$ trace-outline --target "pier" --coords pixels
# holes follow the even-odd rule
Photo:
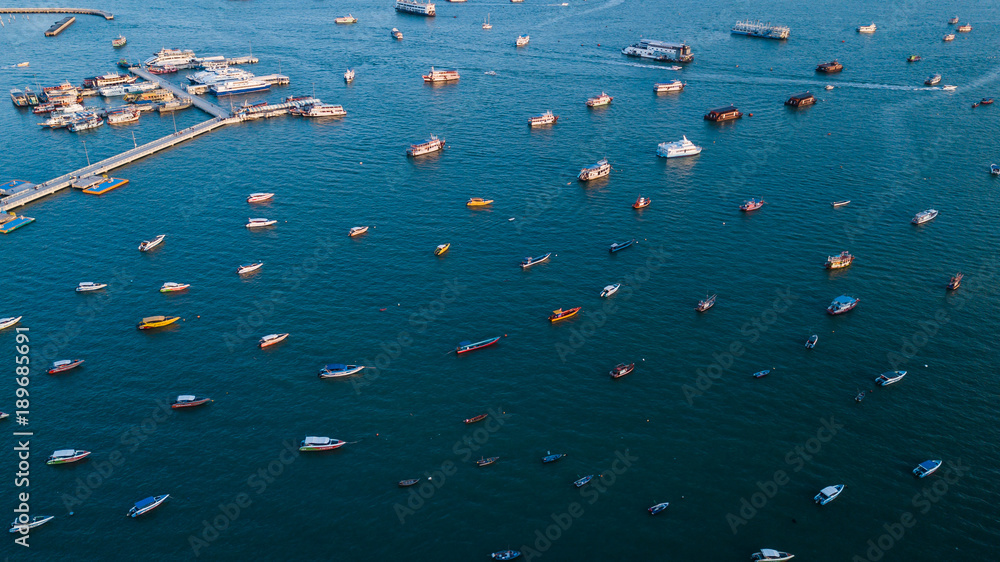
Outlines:
[[[43,34],[47,37],[53,37],[58,35],[76,21],[76,17],[70,16],[56,22]]]
[[[70,8],[0,8],[0,13],[23,14],[76,14],[95,15],[103,17],[107,20],[114,20],[114,15],[110,13],[98,10]]]
[[[172,92],[175,97],[183,99],[188,98],[200,109],[218,118],[230,118],[231,112],[202,98],[192,96],[182,90],[176,86],[165,80],[161,80],[158,76],[150,73],[144,69],[139,67],[130,67],[129,72],[146,80],[157,84],[161,87]]]

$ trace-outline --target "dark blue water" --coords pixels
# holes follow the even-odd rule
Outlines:
[[[997,90],[1000,9],[970,2],[874,7],[858,2],[704,4],[695,2],[439,3],[436,19],[395,14],[390,2],[219,2],[191,6],[158,1],[102,5],[116,20],[84,16],[56,39],[41,34],[58,16],[19,17],[0,30],[2,66],[30,60],[30,68],[0,68],[4,88],[74,81],[110,70],[118,58],[144,59],[163,47],[261,58],[253,73],[290,75],[293,85],[234,101],[313,95],[346,108],[344,120],[274,119],[230,126],[114,172],[131,183],[100,198],[67,191],[24,208],[37,222],[1,239],[0,316],[22,315],[32,340],[30,509],[58,517],[4,554],[15,559],[266,558],[485,560],[491,551],[518,547],[531,559],[743,559],[763,547],[787,550],[803,560],[984,560],[996,557],[998,490],[996,408],[998,237],[995,225],[997,107],[969,107]],[[48,180],[165,134],[209,118],[194,109],[79,134],[39,129],[37,116],[8,105],[0,110],[2,179]],[[678,72],[618,53],[642,36],[690,44],[696,60]],[[748,16],[791,26],[787,43],[730,35],[732,23]],[[701,156],[675,161],[655,158],[656,144],[683,136],[704,147]],[[291,452],[305,435],[327,435],[352,442],[337,452],[297,456]],[[319,381],[317,368],[332,361],[376,366],[354,381]],[[62,468],[43,465],[50,452],[66,446],[94,451],[88,462]],[[16,459],[8,436],[1,497],[13,520]],[[854,403],[853,395],[891,368],[910,372],[903,381]],[[407,160],[405,147],[431,134],[448,139],[444,153]],[[610,178],[581,187],[574,175],[603,156],[615,166]],[[172,499],[140,520],[122,517],[134,501],[167,492]],[[152,334],[135,330],[138,319],[155,314],[179,314],[185,321]],[[460,357],[449,353],[460,340],[506,335],[498,346]],[[707,110],[732,102],[748,115],[721,126],[701,120]],[[428,88],[419,77],[431,67],[459,69],[460,83]],[[173,412],[162,405],[185,393],[212,396],[213,405]],[[858,257],[851,269],[830,274],[821,267],[826,257],[847,249]],[[862,299],[857,310],[830,318],[823,308],[845,292]],[[51,377],[40,366],[70,356],[88,360],[81,369]],[[844,495],[822,509],[810,501],[820,488],[845,483]],[[809,89],[820,103],[797,111],[782,106],[789,94]],[[932,457],[949,463],[929,479],[915,480],[909,470]],[[561,117],[553,128],[529,130],[526,118],[549,109]],[[953,14],[975,27],[951,43],[941,42]],[[652,83],[678,78],[688,83],[684,93],[656,96]],[[291,332],[286,343],[261,352],[255,341],[271,332]],[[250,233],[242,225],[258,215],[281,221],[274,229]],[[613,382],[606,373],[620,361],[637,362],[635,373]],[[84,295],[72,291],[81,280],[110,283],[105,293]],[[234,267],[255,258],[266,262],[259,274],[240,279]],[[551,309],[583,306],[576,318],[551,326]],[[615,98],[610,107],[591,111],[583,101],[604,90]],[[817,76],[814,65],[836,58],[846,67],[839,75]],[[252,191],[276,191],[274,202],[252,208],[244,199]],[[521,272],[519,259],[552,251],[551,262]],[[167,242],[150,254],[136,251],[137,243],[164,232]],[[916,228],[908,220],[927,207],[940,210],[937,220]],[[765,208],[746,216],[737,209],[748,197],[765,197]],[[0,335],[9,372],[14,366],[14,332]],[[709,292],[719,294],[716,307],[699,316],[692,307]],[[187,294],[159,294],[167,280],[193,284]],[[949,294],[943,287],[957,270],[967,273],[961,290]],[[465,208],[470,196],[495,199],[491,210]],[[14,410],[14,377],[10,377],[0,409]],[[607,245],[634,237],[638,245],[611,256]],[[956,92],[922,87],[934,72]],[[589,473],[604,476],[579,492],[571,482]],[[398,489],[397,480],[429,476],[420,488]],[[466,427],[461,420],[488,411],[492,421]],[[624,288],[608,301],[597,296],[612,281]],[[359,23],[334,27],[331,18],[351,12]],[[540,464],[547,451],[569,453],[558,464]],[[629,206],[641,193],[654,201],[640,213]],[[873,20],[880,30],[864,37],[853,30]],[[669,510],[652,518],[645,509],[664,500]],[[371,224],[368,235],[350,240],[347,230]],[[495,466],[475,467],[480,456],[501,456]],[[129,37],[124,50],[109,47],[118,32]],[[349,87],[341,78],[348,66],[358,73]],[[530,45],[515,50],[515,37],[528,33]],[[813,351],[802,345],[814,332],[821,338]]]

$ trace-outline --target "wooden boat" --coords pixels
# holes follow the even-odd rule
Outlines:
[[[907,373],[907,371],[890,371],[881,374],[875,379],[875,383],[880,386],[888,386],[897,382],[903,379]]]
[[[952,276],[947,286],[947,290],[956,290],[960,287],[962,279],[963,279],[964,275],[963,273],[957,273],[953,276]]]
[[[341,378],[350,376],[358,373],[365,369],[365,366],[361,365],[329,364],[320,369],[318,376],[322,379],[327,378]]]
[[[787,561],[795,557],[792,554],[771,549],[766,549],[766,548],[756,553],[752,554],[751,559],[754,561],[779,562]]]
[[[567,319],[577,314],[583,307],[576,307],[567,310],[559,309],[553,311],[553,313],[549,317],[550,322],[554,323],[563,320]]]
[[[633,238],[625,242],[619,243],[613,243],[609,248],[609,253],[615,253],[631,246],[635,244],[637,240]]]
[[[514,550],[507,550],[495,552],[491,554],[492,559],[502,561],[506,561],[513,560],[521,556],[521,552]],[[515,0],[510,0],[513,2],[515,2]],[[519,2],[524,0],[517,0]]]
[[[762,378],[768,375],[771,371],[772,370],[763,370],[757,372],[753,374],[753,378]]]
[[[548,261],[552,254],[551,252],[541,256],[533,258],[529,256],[529,257],[524,258],[520,265],[522,269],[526,269],[535,265]]]
[[[10,533],[26,533],[31,529],[38,527],[52,520],[56,516],[46,515],[32,516],[27,522],[21,522],[18,520],[11,524]]]
[[[641,209],[647,207],[651,203],[651,199],[641,196],[639,196],[636,201],[632,206],[635,209]]]
[[[161,234],[152,239],[148,241],[144,241],[139,245],[138,249],[144,252],[148,251],[156,247],[162,243],[165,237],[165,234]]]
[[[273,193],[252,193],[247,197],[247,202],[252,203],[257,203],[267,201],[273,198],[275,194]]]
[[[601,297],[606,298],[611,296],[617,292],[620,288],[620,283],[616,283],[611,285],[605,286],[600,295]]]
[[[851,201],[849,200],[844,200],[840,201],[836,201],[831,204],[834,208],[848,205]]]
[[[369,230],[369,226],[360,226],[356,227],[352,227],[349,232],[349,237],[355,237],[364,234]]]
[[[588,475],[577,480],[573,482],[574,486],[580,488],[589,483],[593,479],[594,475]]]
[[[434,252],[434,255],[438,256],[442,255],[448,251],[450,247],[450,243],[446,243],[437,246]]]
[[[827,312],[832,315],[837,315],[845,313],[856,307],[860,299],[845,295],[841,295],[833,300],[831,304],[827,308]]]
[[[106,288],[107,284],[103,283],[85,282],[81,282],[75,290],[77,292],[88,292],[100,290]]]
[[[907,58],[907,62],[916,62],[921,60],[921,59],[920,55],[913,54],[915,55],[911,55]]]
[[[16,325],[23,317],[19,315],[18,317],[14,317],[0,318],[0,330]]]
[[[84,459],[89,456],[91,452],[82,450],[68,449],[63,450],[57,450],[47,459],[46,464],[51,465],[67,464],[77,462]]]
[[[328,437],[308,436],[300,443],[299,451],[308,452],[325,451],[334,450],[348,443],[338,439],[333,439]]]
[[[241,275],[248,274],[256,271],[262,267],[263,262],[252,262],[254,263],[243,264],[239,265],[237,269],[237,273]]]
[[[420,482],[420,479],[407,479],[399,482],[398,485],[400,487],[409,487],[415,485]]]
[[[350,24],[357,23],[358,19],[349,14],[347,16],[343,16],[337,17],[334,20],[336,24]]]
[[[991,98],[984,98],[979,102],[983,105],[989,105],[993,103],[995,99]]]
[[[163,327],[172,324],[181,318],[178,316],[158,316],[144,317],[138,326],[138,329],[143,330]]]
[[[669,506],[669,502],[662,502],[664,503],[659,503],[649,508],[648,507],[648,511],[651,515],[655,515],[665,510]]]
[[[126,37],[119,35],[118,37],[113,39],[111,43],[113,47],[118,48],[126,45],[127,41]]]
[[[837,73],[843,71],[843,65],[836,60],[833,61],[819,64],[816,68],[816,72],[829,73]]]
[[[839,269],[848,267],[852,264],[855,257],[847,251],[842,251],[839,255],[833,256],[828,256],[828,258],[824,265],[825,268],[830,269]]]
[[[467,340],[461,342],[456,349],[456,354],[461,354],[481,349],[495,344],[500,340],[500,336],[489,338],[489,339],[474,343]]]
[[[134,504],[127,514],[127,516],[134,518],[150,511],[161,505],[165,500],[169,498],[169,494],[159,496],[149,497],[139,501]]]
[[[947,34],[943,37],[943,41],[948,42],[953,41],[955,38],[955,34]]]
[[[270,346],[275,345],[285,340],[289,335],[289,333],[277,333],[263,336],[260,340],[258,344],[260,348],[265,348]]]
[[[628,364],[620,363],[613,368],[609,373],[611,378],[615,379],[623,377],[631,373],[635,369],[635,364],[633,363]]]
[[[86,361],[83,359],[68,359],[66,360],[59,360],[54,362],[52,367],[47,370],[48,374],[55,374],[67,371],[76,368]]]
[[[765,202],[762,198],[758,199],[751,198],[750,200],[746,201],[740,205],[740,210],[744,212],[748,212],[756,210],[762,207]]]
[[[825,505],[835,499],[844,490],[844,484],[839,485],[824,487],[814,498],[814,501],[821,505]]]
[[[202,405],[213,401],[207,397],[197,397],[193,395],[179,395],[175,401],[171,404],[171,408],[176,409],[194,407]]]
[[[493,457],[488,458],[484,457],[477,461],[476,460],[477,466],[482,467],[490,465],[495,463],[500,457],[497,456]]]
[[[552,454],[550,451],[546,456],[542,458],[542,463],[549,463],[557,461],[561,459],[566,456],[566,453],[560,453]]]
[[[710,121],[716,122],[720,122],[742,118],[743,114],[735,106],[731,105],[729,106],[723,107],[710,110],[703,118]]]
[[[248,222],[245,226],[249,229],[260,228],[271,226],[277,223],[277,220],[264,218],[249,218]]]
[[[929,460],[920,463],[912,472],[917,478],[924,478],[932,474],[939,469],[943,462],[942,460]]]
[[[488,206],[493,203],[493,199],[485,199],[476,197],[478,198],[470,198],[467,203],[467,206],[472,207],[479,207]]]
[[[701,312],[706,311],[715,305],[717,296],[718,295],[714,294],[710,296],[706,296],[706,299],[699,302],[695,309],[696,311]]]
[[[464,420],[465,425],[466,424],[470,424],[478,422],[483,420],[487,418],[488,417],[488,413],[486,414],[481,414]]]
[[[190,286],[190,284],[185,283],[167,282],[158,290],[162,293],[179,292],[187,290]]]
[[[811,349],[815,347],[818,342],[818,335],[814,334],[809,338],[805,344],[805,348]]]

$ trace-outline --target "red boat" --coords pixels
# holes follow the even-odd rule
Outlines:
[[[740,210],[745,212],[752,211],[756,210],[762,207],[764,203],[765,203],[763,199],[751,199],[745,202],[740,206]]]
[[[52,367],[48,370],[48,374],[54,374],[67,371],[77,367],[83,363],[84,359],[75,359],[73,360],[61,360],[54,362]]]
[[[633,205],[632,205],[634,209],[639,209],[647,207],[651,203],[651,199],[640,196]]]
[[[610,372],[610,376],[614,379],[622,377],[631,373],[635,369],[635,364],[633,363],[627,365],[623,363],[618,365]]]
[[[460,343],[456,350],[457,354],[461,354],[480,349],[490,346],[498,342],[500,338],[500,336],[474,343],[469,342],[468,340],[460,342]]]
[[[33,113],[38,114],[50,113],[55,110],[55,105],[51,103],[45,103],[37,106],[33,109]]]
[[[560,321],[573,316],[577,314],[583,307],[576,307],[566,310],[558,309],[554,311],[549,317],[550,322],[555,322]]]
[[[206,397],[197,397],[193,395],[180,395],[171,405],[173,409],[199,406],[212,401],[211,399]]]
[[[488,417],[488,414],[481,414],[470,418],[466,419],[465,418],[464,423],[469,424],[475,423],[483,420]]]

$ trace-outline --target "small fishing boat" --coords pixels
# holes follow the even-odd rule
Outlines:
[[[175,401],[171,404],[171,408],[176,409],[194,407],[202,405],[213,401],[207,397],[197,397],[194,395],[179,395]]]
[[[355,76],[355,71],[352,70],[354,69],[348,69],[344,74],[344,78],[346,83],[350,83],[354,80]]]
[[[324,451],[334,450],[348,443],[338,439],[333,439],[328,437],[312,436],[308,436],[300,442],[299,451],[307,452]]]
[[[349,232],[349,237],[355,237],[364,234],[369,230],[369,226],[360,226],[356,227],[352,227]]]
[[[588,475],[577,480],[573,482],[575,487],[580,488],[589,483],[593,479],[594,475]]]
[[[252,193],[247,197],[247,202],[251,203],[255,203],[262,202],[269,200],[274,197],[275,193]]]
[[[669,506],[669,502],[663,502],[655,505],[649,508],[648,507],[648,511],[651,515],[655,515],[662,512]]]
[[[0,412],[0,420],[4,419],[10,416],[9,415],[9,414],[5,412]]]
[[[920,463],[912,472],[917,478],[923,478],[932,474],[940,468],[943,463],[943,460],[928,460]]]
[[[12,523],[9,531],[12,533],[26,533],[31,529],[38,527],[52,520],[55,516],[47,515],[32,516],[27,522],[22,523],[16,520]]]
[[[91,452],[82,450],[68,449],[63,450],[57,450],[53,452],[51,456],[47,458],[46,465],[52,465],[67,464],[77,462],[89,456]]]
[[[138,325],[138,329],[143,330],[163,327],[172,324],[181,318],[178,316],[164,316],[160,315],[158,316],[144,317]]]
[[[23,317],[19,315],[18,317],[14,317],[0,318],[0,330],[16,325]]]
[[[559,453],[553,454],[549,451],[547,455],[542,458],[542,463],[549,463],[557,461],[561,459],[566,456],[566,453]]]
[[[827,90],[833,90],[834,88],[834,86],[832,85],[826,85],[824,89]]]
[[[637,240],[633,238],[625,242],[619,243],[613,243],[609,248],[609,253],[615,253],[631,246],[635,244]]]
[[[237,273],[241,275],[248,274],[254,272],[258,270],[263,266],[263,262],[254,262],[252,263],[242,264],[237,267]]]
[[[884,387],[900,381],[907,373],[907,371],[890,371],[881,374],[875,379],[875,383]]]
[[[636,201],[632,206],[635,209],[641,209],[647,207],[651,203],[651,199],[641,196],[639,196]]]
[[[190,284],[185,283],[167,282],[158,290],[162,293],[179,292],[187,290],[190,286]]]
[[[921,60],[921,59],[920,55],[913,54],[908,57],[907,58],[907,62],[916,62]]]
[[[718,295],[714,294],[709,296],[699,302],[695,309],[696,311],[701,312],[706,311],[714,306]]]
[[[955,16],[955,17],[950,18],[948,22],[950,24],[958,24],[960,20],[959,21],[959,17]]]
[[[956,36],[954,35],[956,34],[947,34],[943,37],[943,41],[948,42],[950,42],[954,40]]]
[[[407,479],[400,481],[398,484],[399,487],[409,487],[415,485],[420,482],[420,479]]]
[[[470,424],[478,422],[483,420],[487,418],[488,417],[488,413],[486,414],[482,414],[469,418],[465,419],[464,422],[466,424]]]
[[[437,246],[434,252],[434,255],[438,256],[442,255],[448,251],[450,247],[450,243],[446,243]]]
[[[967,23],[958,27],[957,30],[958,32],[963,33],[971,32],[972,28],[971,24]]]
[[[456,349],[456,354],[461,354],[481,349],[495,344],[500,340],[500,336],[489,338],[489,339],[474,343],[467,340],[461,342]]]
[[[535,265],[548,261],[552,254],[550,253],[552,252],[533,258],[529,256],[529,257],[524,258],[520,265],[522,269],[526,269]]]
[[[76,368],[86,361],[83,359],[68,359],[66,360],[61,360],[55,361],[50,369],[47,370],[48,374],[55,374],[67,371]]]
[[[847,251],[842,251],[838,256],[828,256],[827,260],[824,265],[825,268],[830,269],[837,269],[849,267],[852,264],[855,257]]]
[[[746,212],[753,211],[758,209],[762,207],[765,202],[762,198],[758,199],[751,198],[750,200],[746,201],[740,205],[740,210]]]
[[[809,338],[805,344],[805,348],[811,349],[815,347],[818,342],[818,335],[814,334]]]
[[[165,237],[165,234],[161,234],[152,239],[148,241],[144,241],[139,245],[138,249],[144,252],[148,251],[156,247],[162,243]]]
[[[611,285],[605,286],[600,295],[601,297],[606,298],[611,296],[617,292],[620,288],[620,283],[616,283]]]
[[[127,42],[127,38],[122,35],[118,36],[111,41],[113,47],[117,48],[125,46]]]
[[[954,85],[945,85],[940,88],[944,91],[955,91],[958,87]]]
[[[103,283],[85,282],[81,282],[75,290],[78,292],[88,292],[100,290],[106,288],[107,284]]]
[[[592,98],[589,98],[586,102],[587,107],[597,107],[607,105],[613,101],[613,97],[609,95],[604,92],[603,91],[600,95]]]
[[[270,346],[275,345],[285,340],[289,335],[289,333],[277,333],[273,334],[269,334],[262,337],[259,341],[258,346],[261,348],[265,348]]]
[[[941,82],[942,78],[940,74],[935,74],[925,79],[924,84],[928,86],[932,86],[936,85]]]
[[[843,200],[839,201],[836,201],[831,204],[835,208],[845,206],[847,205],[852,201],[848,200]]]
[[[392,28],[391,32],[390,33],[391,37],[397,40],[401,40],[403,39],[403,35],[401,31],[400,31],[396,28]]]
[[[528,35],[521,36],[519,35],[515,42],[515,47],[520,47],[524,46],[528,44],[530,40],[530,36]]]
[[[927,209],[929,210],[922,211],[918,213],[911,219],[911,223],[917,225],[925,223],[930,221],[937,217],[939,213],[936,209]]]
[[[990,169],[990,173],[994,176],[1000,176],[1000,165],[995,164],[991,164]]]
[[[513,560],[521,556],[521,552],[514,550],[506,550],[492,553],[491,556],[494,560],[506,561]]]
[[[962,280],[964,277],[964,273],[957,273],[953,276],[952,276],[946,288],[949,290],[956,290],[960,287]]]
[[[859,403],[864,400],[864,399],[866,395],[865,391],[860,391],[855,397],[855,401]]]
[[[500,457],[497,456],[493,457],[488,458],[484,457],[477,461],[476,460],[477,466],[482,467],[490,465],[495,463]]]
[[[566,310],[561,309],[554,310],[552,314],[547,318],[553,323],[567,319],[575,315],[580,311],[582,307],[577,307]]]
[[[845,313],[856,307],[860,299],[845,295],[841,295],[833,300],[827,308],[827,312],[832,315],[837,315]]]
[[[361,365],[328,364],[321,368],[318,375],[320,379],[329,378],[338,378],[347,377],[358,373],[365,369],[365,366]]]
[[[493,203],[493,199],[487,199],[481,198],[475,197],[477,198],[470,198],[467,202],[467,206],[472,207],[479,207],[488,206]]]
[[[829,486],[822,489],[814,498],[815,502],[821,505],[825,505],[833,500],[840,495],[844,488],[843,484],[838,485]]]
[[[628,364],[620,363],[613,368],[609,373],[611,378],[615,379],[623,377],[629,374],[633,371],[635,367],[635,363]]]
[[[249,218],[248,220],[249,222],[245,225],[247,229],[261,228],[273,225],[277,223],[277,220],[270,219],[264,218]]]
[[[765,548],[751,556],[752,560],[756,561],[777,562],[787,561],[795,557],[794,555],[789,553]]]
[[[159,496],[149,497],[139,501],[134,504],[127,514],[127,516],[134,518],[150,511],[161,505],[165,500],[169,498],[169,494]]]
[[[753,378],[762,378],[768,375],[771,371],[770,369],[766,370],[759,371],[753,374]]]
[[[358,19],[349,14],[347,16],[343,16],[337,17],[334,20],[336,24],[350,24],[357,23]]]

